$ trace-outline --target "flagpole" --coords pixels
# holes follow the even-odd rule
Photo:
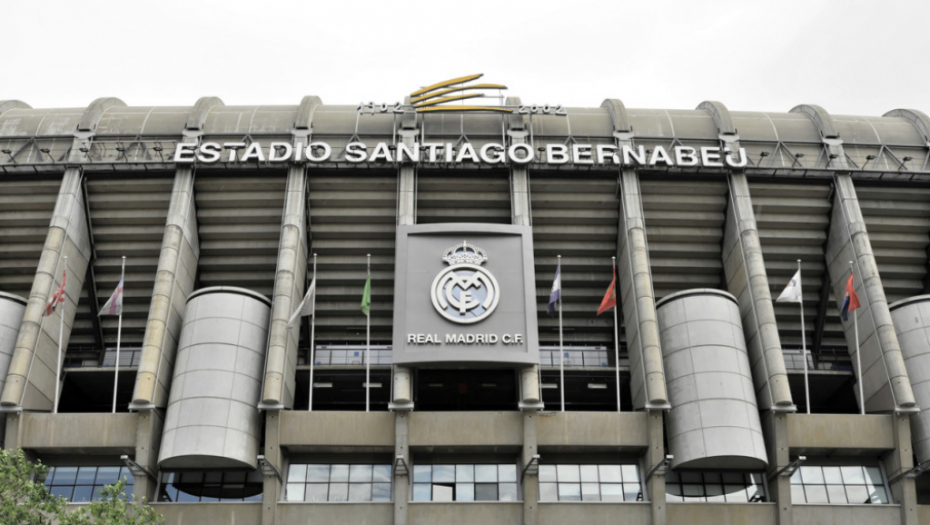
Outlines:
[[[117,339],[116,358],[115,371],[112,412],[116,414],[117,396],[118,378],[120,362],[121,330],[121,325],[123,309],[122,304],[123,294],[124,290],[117,290],[117,300],[119,303],[118,330]],[[118,286],[124,286],[123,282],[125,274],[125,269],[126,257],[122,255],[122,261],[121,278]]]
[[[63,336],[64,314],[64,305],[59,311],[60,319],[60,324],[58,346],[58,359],[56,371],[55,396],[53,409],[53,413],[58,413],[59,400],[62,363],[62,344]],[[67,271],[67,256],[63,256],[64,265],[63,276],[65,276]],[[62,297],[58,300],[63,303]],[[67,278],[63,277],[63,281]]]
[[[613,312],[615,336],[615,359],[617,402],[617,412],[621,411],[620,375],[619,364],[619,329],[617,309],[616,303],[613,308]],[[616,274],[616,257],[612,256],[612,262],[614,277]],[[614,289],[614,294],[616,297],[616,289]]]
[[[369,305],[369,310],[366,316],[366,353],[365,357],[366,365],[366,412],[369,412],[370,408],[370,303]],[[371,255],[367,253],[367,273],[368,281],[370,284],[370,261]]]
[[[804,378],[805,388],[806,408],[807,414],[811,414],[808,374],[808,365],[806,343],[806,332],[805,327],[803,295],[799,293],[799,300],[801,323],[802,347],[802,355],[804,366]],[[798,274],[800,277],[801,267],[801,260],[798,259]],[[800,278],[798,285],[801,286]],[[804,291],[802,287],[800,291]]]
[[[854,321],[855,342],[858,377],[857,378],[860,402],[860,414],[865,416],[865,402],[863,390],[861,361],[860,352],[857,316],[856,312],[853,309],[852,313]],[[849,262],[851,277],[853,274],[853,261]],[[855,284],[853,280],[853,289],[855,288]],[[850,303],[852,299],[850,295]]]
[[[312,411],[313,399],[313,383],[315,359],[315,309],[316,289],[314,289],[312,298],[311,299],[311,317],[310,350],[309,354],[310,360],[309,390],[308,411]],[[313,253],[313,278],[311,283],[315,283],[317,271],[317,254]]]
[[[564,371],[564,350],[563,333],[562,310],[562,289],[563,291],[561,276],[561,255],[557,255],[557,269],[559,293],[558,302],[559,332],[560,364],[560,387],[559,387],[561,399],[561,412],[565,411]]]

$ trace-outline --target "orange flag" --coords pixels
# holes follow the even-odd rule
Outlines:
[[[615,288],[616,284],[616,268],[614,265],[613,272],[613,279],[604,296],[597,312],[598,316],[607,311],[611,308],[616,307],[617,302],[616,297],[616,292]]]

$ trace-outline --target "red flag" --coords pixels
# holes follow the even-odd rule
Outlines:
[[[844,321],[847,321],[849,317],[849,312],[853,311],[859,308],[861,305],[857,295],[855,291],[853,279],[853,272],[851,271],[846,287],[846,296],[841,308],[841,316]]]
[[[596,315],[598,316],[607,311],[611,308],[616,307],[617,302],[616,299],[616,292],[615,288],[616,284],[616,268],[614,265],[613,272],[613,279],[604,296]]]
[[[61,285],[56,293],[48,301],[45,311],[43,312],[43,316],[49,316],[54,312],[58,305],[64,302],[65,295],[66,273],[66,269],[63,272],[63,277]]]

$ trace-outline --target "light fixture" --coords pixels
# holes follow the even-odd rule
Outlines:
[[[540,386],[544,389],[556,389],[558,388],[558,384],[552,383],[544,383]]]
[[[130,471],[134,477],[141,477],[146,476],[152,479],[152,480],[156,480],[156,476],[144,466],[140,465],[131,459],[130,459],[128,455],[121,455],[120,458]]]
[[[607,389],[607,385],[605,384],[593,383],[589,383],[587,386],[588,389]]]
[[[779,470],[776,474],[777,477],[791,477],[798,469],[805,460],[806,462],[806,456],[798,456],[797,458],[786,466]]]
[[[522,472],[522,478],[528,475],[534,477],[538,476],[539,470],[539,466],[540,454],[534,454],[530,460],[524,468]]]
[[[673,458],[673,455],[670,454],[665,456],[665,458],[656,465],[652,467],[645,477],[647,483],[653,476],[659,476],[664,477],[666,474]]]
[[[396,455],[394,463],[394,476],[409,476],[409,470],[403,455]]]
[[[283,479],[277,468],[268,461],[264,455],[258,455],[257,459],[260,470],[265,477],[277,477],[279,481],[283,481]]]
[[[314,388],[333,388],[333,383],[329,382],[328,383],[318,382],[314,382],[313,385]]]
[[[378,383],[371,382],[373,383],[363,383],[363,389],[364,387],[375,388],[382,388],[382,383],[378,382]]]

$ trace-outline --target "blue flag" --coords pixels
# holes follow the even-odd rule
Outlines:
[[[556,312],[557,304],[561,296],[561,288],[560,267],[558,267],[553,283],[548,306],[548,314],[552,317]]]

